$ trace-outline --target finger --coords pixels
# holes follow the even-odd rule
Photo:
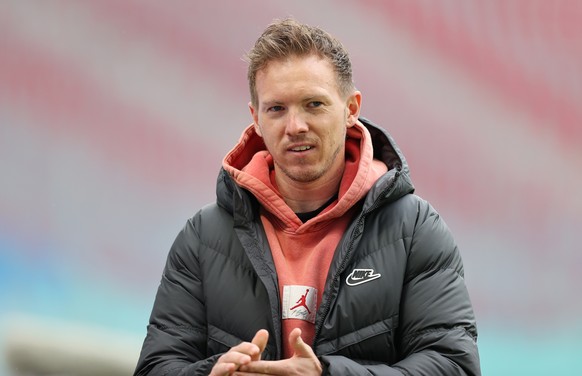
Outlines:
[[[269,334],[267,330],[263,329],[262,329],[257,332],[252,340],[252,344],[256,345],[259,349],[259,353],[255,355],[251,356],[253,361],[260,360],[261,355],[264,350],[266,347],[268,340]]]
[[[247,364],[251,362],[251,356],[249,355],[234,351],[230,351],[220,356],[213,368],[213,375],[219,375],[230,374],[241,366]]]
[[[232,353],[233,352],[238,353],[245,354],[252,357],[257,355],[260,354],[261,350],[256,344],[248,342],[244,342],[230,349],[228,353]]]
[[[283,361],[261,361],[259,360],[240,367],[239,370],[240,372],[244,372],[244,375],[252,375],[256,374],[265,375],[283,375],[285,370]]]
[[[219,362],[222,363],[233,363],[238,365],[245,364],[249,363],[251,360],[251,356],[247,354],[240,353],[240,352],[231,351],[226,353],[219,358]]]
[[[236,371],[231,375],[234,376],[278,376],[274,374],[260,373],[250,372],[242,371]]]
[[[236,370],[237,366],[233,363],[217,363],[212,369],[210,374],[208,375],[211,376],[220,376],[229,375]]]

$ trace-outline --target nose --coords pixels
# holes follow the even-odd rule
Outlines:
[[[309,128],[306,121],[300,113],[289,111],[287,120],[286,129],[286,133],[291,136],[307,132]]]

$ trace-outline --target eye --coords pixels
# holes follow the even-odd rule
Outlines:
[[[267,107],[267,112],[279,112],[283,110],[284,108],[285,107],[278,105],[274,105],[276,106],[272,106],[268,108]]]
[[[313,108],[315,108],[323,106],[323,102],[317,101],[311,101],[313,102],[309,102],[308,107]]]

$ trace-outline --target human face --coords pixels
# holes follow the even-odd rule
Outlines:
[[[292,56],[284,60],[270,61],[256,76],[257,106],[249,105],[257,134],[262,137],[268,150],[273,157],[278,184],[310,183],[341,179],[345,161],[344,155],[346,130],[355,124],[359,115],[361,95],[357,90],[347,96],[340,94],[335,71],[329,61],[316,55],[310,55],[305,57]]]

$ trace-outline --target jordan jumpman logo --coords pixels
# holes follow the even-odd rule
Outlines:
[[[309,289],[306,289],[306,292],[300,298],[296,303],[298,303],[293,307],[289,309],[292,310],[293,310],[300,307],[304,307],[307,311],[309,315],[311,313],[306,303],[306,299],[309,292]]]

